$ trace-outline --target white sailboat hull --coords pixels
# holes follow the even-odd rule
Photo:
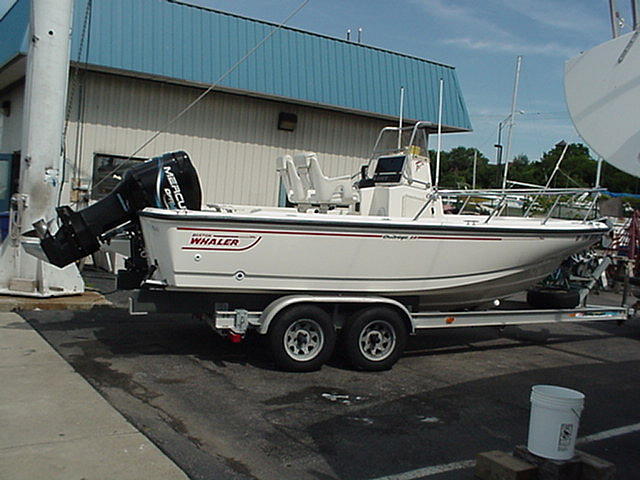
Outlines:
[[[595,47],[568,61],[565,67],[565,91],[568,110],[578,133],[597,154],[616,167],[634,176],[640,176],[640,117],[637,113],[640,109],[640,39],[637,32],[630,32]]]
[[[591,245],[608,229],[601,223],[566,222],[550,221],[544,225],[537,219],[493,218],[489,224],[482,224],[483,217],[449,216],[417,221],[341,215],[300,214],[293,211],[265,212],[249,215],[209,212],[187,212],[147,209],[139,215],[149,263],[156,268],[152,278],[172,290],[273,294],[302,292],[353,293],[404,297],[415,296],[421,305],[433,308],[469,306],[502,297],[533,285],[553,271],[567,257]]]

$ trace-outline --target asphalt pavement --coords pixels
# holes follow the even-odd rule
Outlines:
[[[215,335],[207,325],[187,315],[128,316],[125,292],[106,295],[115,307],[99,302],[89,310],[33,311],[0,315],[0,479],[132,479],[389,480],[447,480],[473,478],[473,457],[479,452],[497,449],[507,451],[526,442],[531,385],[545,383],[574,388],[587,394],[579,432],[580,449],[617,464],[619,479],[635,479],[640,468],[640,347],[640,322],[634,318],[622,326],[614,323],[459,329],[433,332],[412,339],[405,354],[390,372],[354,372],[338,354],[318,372],[300,374],[278,371],[259,337],[235,345]],[[87,284],[104,292],[112,290],[112,277],[96,273]],[[592,303],[617,303],[619,296],[605,295],[593,298]]]
[[[506,451],[526,442],[531,385],[545,383],[574,388],[586,394],[586,405],[580,425],[581,449],[617,464],[619,479],[635,479],[640,468],[640,412],[640,323],[635,319],[622,326],[610,323],[462,329],[430,332],[425,336],[413,338],[404,356],[391,371],[371,373],[352,371],[338,354],[318,372],[299,374],[278,371],[258,337],[236,345],[214,335],[206,324],[188,316],[152,315],[131,318],[124,309],[97,307],[87,312],[26,312],[21,315],[66,360],[55,368],[85,379],[104,399],[144,435],[191,479],[365,480],[460,479],[473,477],[473,457],[479,452],[497,449]],[[11,321],[2,330],[33,333],[25,323]],[[32,410],[25,402],[30,395],[22,395],[11,408],[23,408],[23,418]],[[130,478],[113,471],[100,478]]]

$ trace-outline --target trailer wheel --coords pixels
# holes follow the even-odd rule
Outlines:
[[[348,322],[344,336],[344,340],[347,356],[354,367],[361,370],[378,371],[390,369],[397,361],[405,348],[407,337],[407,331],[403,320],[395,310],[384,307],[370,307],[359,312]]]
[[[333,352],[336,339],[336,332],[330,317],[326,312],[317,306],[309,305],[298,305],[287,309],[277,315],[269,329],[268,338],[271,351],[276,363],[280,368],[290,371],[305,372],[319,369],[329,358]]]
[[[532,289],[527,291],[527,303],[533,307],[543,309],[566,309],[575,308],[580,302],[580,293],[576,290],[570,290],[558,288],[539,288],[537,289]]]

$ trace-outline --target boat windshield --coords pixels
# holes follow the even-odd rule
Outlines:
[[[418,122],[417,124],[401,128],[397,127],[386,127],[381,130],[372,153],[372,160],[381,155],[405,151],[407,147],[414,146],[419,147],[418,153],[426,156],[428,147],[428,128],[434,126],[429,122]]]

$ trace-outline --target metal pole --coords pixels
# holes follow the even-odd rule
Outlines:
[[[0,293],[34,296],[49,296],[82,293],[84,284],[75,265],[59,269],[26,253],[22,246],[22,234],[31,229],[34,222],[43,218],[50,220],[56,215],[54,211],[61,182],[63,159],[62,136],[64,124],[69,63],[73,0],[31,0],[29,43],[24,98],[19,192],[14,199],[15,211],[21,213],[12,224],[13,242],[4,242],[0,258]]]
[[[498,126],[497,141],[495,145],[496,149],[496,163],[498,167],[500,167],[502,163],[502,149],[503,149],[501,136],[502,134],[503,121],[501,121]]]
[[[619,37],[620,33],[620,28],[618,18],[619,13],[617,7],[617,0],[609,0],[610,17],[611,21],[612,33],[613,38]]]
[[[500,171],[502,163],[503,149],[502,141],[501,139],[503,123],[504,121],[498,123],[497,143],[494,145],[496,149],[496,174],[495,179],[496,185],[500,185]]]
[[[560,165],[564,158],[568,149],[569,145],[569,144],[563,141],[564,145],[563,144],[563,149],[559,158],[554,167],[554,169],[551,174],[546,183],[544,189],[548,189],[555,175],[559,169]]]
[[[596,178],[595,183],[595,187],[596,189],[600,188],[603,158],[602,157],[598,157],[597,164]]]
[[[639,16],[640,12],[640,0],[631,0],[632,19],[633,23],[633,29],[636,30],[640,30],[640,20]]]
[[[512,132],[515,121],[515,115],[519,82],[520,73],[522,60],[523,56],[517,56],[516,70],[512,100],[511,112],[510,116],[508,136],[506,152],[504,159],[505,159],[504,175],[503,177],[502,188],[505,189],[508,175],[508,165],[510,160],[510,156],[512,137]]]
[[[437,135],[438,139],[437,143],[436,166],[436,174],[435,181],[434,185],[437,187],[439,183],[440,169],[441,144],[442,130],[442,124],[443,102],[443,80],[441,77],[440,81],[439,92],[439,99],[438,122],[438,126]]]
[[[399,127],[398,136],[397,149],[400,150],[401,148],[401,142],[403,123],[403,114],[404,92],[404,87],[401,86],[400,91],[400,98]]]
[[[569,144],[563,141],[562,142],[564,143],[562,152],[559,158],[554,167],[554,169],[548,179],[543,189],[544,190],[548,189],[555,175],[559,169],[560,165],[563,160],[566,153],[568,149]],[[526,217],[528,216],[535,203],[540,196],[541,195],[536,195],[532,200],[525,212],[524,215]],[[557,145],[561,145],[560,141]]]
[[[473,169],[472,184],[472,188],[474,191],[476,187],[476,183],[477,163],[477,156],[478,150],[476,149],[475,148],[474,152]]]

